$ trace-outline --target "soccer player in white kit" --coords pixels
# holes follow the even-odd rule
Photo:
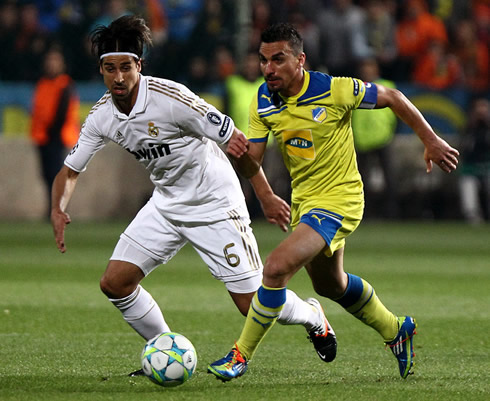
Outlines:
[[[58,250],[65,252],[64,231],[71,218],[65,211],[75,188],[78,176],[84,170],[95,153],[112,140],[132,154],[149,172],[155,188],[151,198],[121,235],[100,282],[101,290],[122,313],[123,317],[135,331],[147,340],[170,329],[154,299],[140,284],[141,280],[159,265],[168,261],[187,243],[191,244],[208,266],[212,275],[223,282],[240,312],[246,316],[253,295],[260,286],[262,278],[262,266],[244,198],[238,179],[228,159],[217,144],[224,144],[239,132],[230,118],[202,100],[183,85],[168,80],[141,75],[142,57],[145,46],[151,45],[150,32],[143,19],[135,16],[123,16],[106,27],[98,27],[91,35],[93,51],[100,59],[100,71],[108,90],[94,106],[82,127],[78,142],[67,157],[53,184],[51,219]],[[318,301],[312,299],[302,300],[293,292],[288,290],[286,305],[278,319],[282,324],[302,324],[314,340],[318,354],[323,336],[331,341],[333,332]],[[276,210],[283,210],[274,221],[283,228],[289,220],[289,206],[278,197]]]

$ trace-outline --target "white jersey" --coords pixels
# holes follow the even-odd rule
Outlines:
[[[245,201],[237,176],[227,157],[216,144],[226,143],[232,134],[234,127],[233,121],[197,96],[184,86],[175,82],[158,78],[140,75],[139,91],[136,102],[129,116],[119,111],[113,102],[112,95],[108,92],[95,104],[82,127],[79,140],[65,160],[65,165],[78,172],[83,171],[95,153],[102,148],[110,141],[117,143],[129,152],[149,170],[151,179],[155,186],[153,196],[156,207],[166,217],[177,221],[194,222],[208,222],[230,217],[227,212],[241,206],[245,206]]]

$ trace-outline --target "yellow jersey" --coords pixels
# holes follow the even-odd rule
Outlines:
[[[261,85],[250,106],[250,122],[247,136],[252,143],[266,141],[270,132],[275,137],[292,180],[292,204],[306,203],[329,209],[340,214],[351,213],[352,203],[361,207],[360,213],[362,216],[363,200],[363,186],[357,166],[351,122],[352,109],[361,108],[373,108],[377,100],[377,86],[354,78],[333,77],[323,73],[311,71],[304,71],[304,85],[297,95],[286,98],[276,93],[271,93],[265,83]]]

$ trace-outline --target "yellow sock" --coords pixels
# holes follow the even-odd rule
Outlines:
[[[363,279],[352,274],[348,274],[349,278],[348,288],[342,298],[335,300],[341,305],[350,313],[357,318],[380,333],[385,342],[393,340],[397,334],[398,330],[398,318],[384,306],[377,296],[375,291],[371,285]]]
[[[272,288],[262,285],[254,296],[252,300],[246,320],[239,339],[236,344],[240,352],[247,360],[251,360],[258,346],[267,333],[275,323],[283,307],[286,300],[286,288]]]

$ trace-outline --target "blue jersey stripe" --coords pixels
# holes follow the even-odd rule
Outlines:
[[[279,109],[275,109],[270,111],[266,113],[259,113],[259,117],[262,118],[275,114],[277,114],[286,109],[287,107],[288,106],[283,106]]]
[[[308,104],[318,100],[326,98],[332,95],[331,94],[330,92],[324,94],[323,95],[310,98],[297,103],[297,106],[300,106]]]
[[[256,143],[266,142],[268,140],[268,136],[261,138],[251,138],[247,139],[251,142]]]

